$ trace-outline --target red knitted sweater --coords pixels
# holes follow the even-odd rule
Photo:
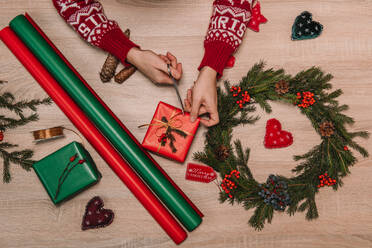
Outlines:
[[[213,4],[213,13],[211,18],[204,44],[205,49],[205,53],[199,68],[200,69],[205,66],[209,66],[218,72],[220,77],[227,62],[232,54],[234,53],[241,43],[246,29],[248,27],[255,31],[258,31],[258,25],[267,21],[260,13],[260,4],[255,0],[215,0]],[[127,54],[130,49],[138,46],[127,38],[123,33],[116,22],[108,19],[105,15],[101,4],[95,0],[53,0],[54,5],[62,17],[89,43],[98,47],[112,54],[121,60],[122,63],[126,63]]]

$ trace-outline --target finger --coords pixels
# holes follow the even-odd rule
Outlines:
[[[187,91],[187,98],[190,103],[192,102],[192,91],[193,90],[189,89]]]
[[[192,123],[195,122],[196,118],[197,120],[199,109],[201,104],[200,101],[195,101],[197,102],[193,102],[192,105],[190,115],[190,120]]]
[[[161,54],[157,55],[167,64],[171,64],[171,62],[167,56]]]
[[[171,79],[168,75],[161,71],[155,71],[154,75],[155,74],[156,74],[154,79],[155,81],[155,83],[162,84],[171,84],[169,85],[173,84],[173,80],[171,80]]]
[[[158,70],[163,74],[167,76],[169,80],[165,80],[170,83],[168,84],[173,84],[173,82],[169,76],[168,65],[172,65],[169,63],[164,63],[163,59],[160,64],[159,62],[157,65]],[[169,67],[172,75],[176,80],[179,80],[181,78],[182,74],[182,64],[179,68],[179,71],[171,66]]]
[[[180,63],[176,65],[176,67],[171,66],[170,68],[172,76],[177,80],[180,80],[182,76],[182,64]]]
[[[177,59],[174,55],[169,52],[167,52],[167,59],[168,57],[171,62],[172,67],[176,68],[177,64]]]
[[[179,62],[174,70],[172,66],[171,70],[173,77],[177,79],[178,80],[180,80],[182,76],[183,73],[182,64],[180,63]]]
[[[153,73],[155,75],[154,78],[155,82],[161,84],[173,84],[173,80],[169,77],[168,69],[168,65],[170,65],[170,61],[169,60],[166,56],[159,54],[159,59],[156,59],[155,70]],[[171,69],[172,71],[172,67],[170,67]],[[169,61],[169,63],[166,62]]]
[[[219,123],[219,118],[217,109],[212,110],[214,111],[208,111],[210,115],[210,118],[208,119],[201,119],[200,123],[201,122],[204,125],[208,127],[214,126],[215,125]]]
[[[192,111],[191,110],[191,104],[189,100],[188,99],[184,99],[185,110],[188,112]]]
[[[198,115],[200,116],[201,115],[208,113],[207,108],[206,110],[205,106],[201,105],[199,111]]]
[[[209,127],[213,126],[219,123],[219,121],[214,120],[210,118],[211,119],[207,119],[201,118],[200,121],[204,126]]]
[[[172,54],[169,52],[168,51],[166,55],[169,60],[170,60],[171,66],[171,72],[173,77],[178,80],[181,78],[182,74],[182,64],[177,62],[177,58]]]

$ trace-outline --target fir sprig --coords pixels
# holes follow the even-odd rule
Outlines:
[[[41,99],[43,100],[34,99],[30,101],[20,100],[17,101],[13,94],[9,92],[5,92],[0,95],[0,109],[5,109],[11,112],[15,113],[16,117],[8,117],[4,115],[0,115],[0,132],[4,132],[9,129],[14,129],[16,128],[38,120],[39,118],[36,112],[39,105],[48,105],[52,103],[50,98]],[[3,182],[8,183],[11,181],[10,166],[11,163],[20,165],[25,170],[29,171],[34,161],[31,159],[33,155],[33,151],[28,149],[17,151],[8,151],[11,149],[18,147],[18,145],[0,141],[0,156],[3,160]],[[33,112],[26,117],[23,110],[30,110]],[[0,85],[7,83],[6,81],[0,81]]]
[[[248,166],[250,148],[244,150],[239,140],[232,142],[232,132],[234,127],[243,124],[254,124],[260,117],[254,114],[256,110],[255,103],[268,113],[273,112],[269,101],[276,101],[288,104],[296,105],[297,92],[310,92],[314,94],[315,103],[309,107],[301,108],[301,113],[307,116],[317,133],[321,135],[320,124],[325,121],[333,123],[335,132],[329,137],[322,137],[321,143],[303,155],[294,156],[295,160],[301,162],[292,170],[294,175],[288,178],[281,176],[276,176],[288,185],[288,192],[291,202],[285,211],[290,215],[300,212],[306,212],[306,219],[311,220],[319,216],[315,200],[315,196],[318,191],[319,176],[325,172],[337,181],[332,187],[336,190],[343,185],[342,178],[350,173],[350,168],[358,161],[348,147],[352,148],[366,158],[369,153],[353,140],[357,137],[366,138],[370,135],[366,131],[352,132],[348,131],[345,126],[355,123],[353,119],[343,113],[349,107],[345,105],[339,105],[337,98],[342,94],[341,90],[331,91],[332,86],[330,82],[332,75],[326,74],[316,67],[302,71],[293,77],[285,74],[284,70],[264,69],[264,62],[254,65],[236,86],[247,91],[252,99],[250,103],[241,108],[236,104],[236,100],[229,92],[231,86],[229,82],[224,83],[224,90],[218,87],[218,108],[221,122],[217,125],[209,128],[206,134],[206,140],[204,150],[194,154],[194,159],[209,165],[218,172],[222,178],[234,170],[239,170],[241,177],[233,179],[237,186],[230,191],[231,198],[224,192],[220,192],[220,201],[225,202],[242,204],[246,210],[256,208],[248,223],[257,230],[261,230],[266,222],[270,224],[276,211],[271,205],[265,204],[263,198],[258,195],[263,185],[256,181]],[[275,91],[276,83],[283,80],[289,83],[288,93],[279,94]],[[230,155],[222,161],[218,156],[218,150],[220,146],[227,147]]]

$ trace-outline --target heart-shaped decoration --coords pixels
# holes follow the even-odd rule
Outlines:
[[[276,119],[271,119],[267,121],[266,129],[266,133],[264,143],[265,147],[270,149],[275,148],[281,148],[290,146],[293,142],[293,137],[291,133],[290,132],[284,131],[282,129],[281,123]]]
[[[82,226],[82,230],[84,230],[103,227],[110,225],[113,221],[114,217],[114,213],[112,210],[103,208],[104,204],[102,199],[98,196],[93,197],[88,203],[86,207],[85,213],[83,217]]]
[[[323,25],[318,22],[312,20],[312,15],[309,11],[305,11],[300,14],[300,15],[296,17],[295,21],[292,27],[292,40],[296,40],[313,39],[317,37],[321,34],[323,29]]]

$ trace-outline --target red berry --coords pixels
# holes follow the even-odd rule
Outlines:
[[[72,162],[76,159],[77,155],[76,154],[71,157],[70,158],[70,162]]]
[[[82,164],[86,161],[84,160],[79,160],[78,163],[80,164]]]
[[[3,141],[4,137],[4,135],[3,131],[0,131],[0,142]]]

